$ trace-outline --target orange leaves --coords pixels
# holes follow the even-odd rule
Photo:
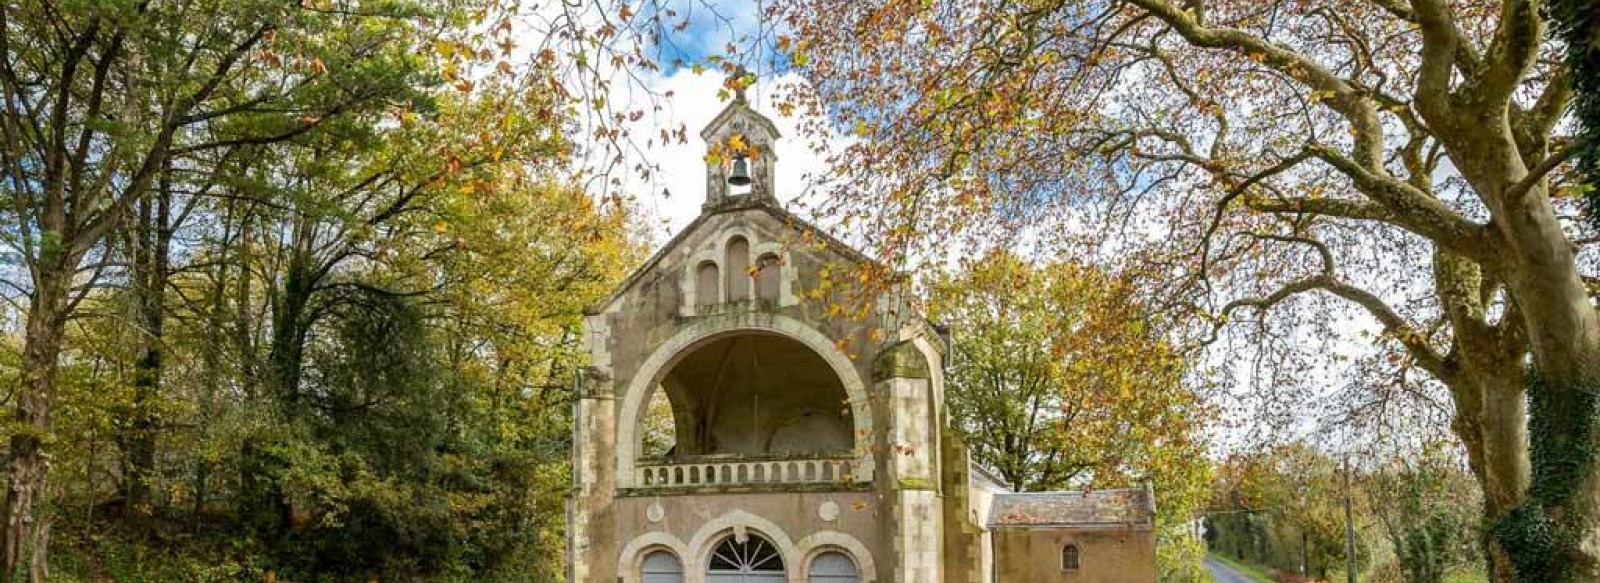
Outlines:
[[[730,164],[735,158],[742,157],[753,159],[761,157],[762,152],[759,147],[747,141],[743,134],[734,133],[725,140],[709,144],[707,152],[703,157],[704,161],[710,165]]]

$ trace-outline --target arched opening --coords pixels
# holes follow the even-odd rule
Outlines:
[[[1071,571],[1079,569],[1080,563],[1080,552],[1078,546],[1074,544],[1066,544],[1062,550],[1062,557],[1061,561],[1063,570]]]
[[[749,242],[743,237],[734,237],[728,242],[725,253],[727,301],[732,302],[745,301],[749,299],[751,274],[750,273]]]
[[[721,302],[718,285],[720,280],[717,264],[711,261],[705,261],[697,269],[697,279],[695,293],[697,306],[708,306],[717,304]]]
[[[675,425],[672,408],[665,391],[658,390],[653,392],[640,421],[640,435],[641,445],[640,452],[647,457],[671,456],[674,452],[675,438]]]
[[[855,563],[850,557],[843,553],[835,551],[829,551],[817,555],[812,561],[808,571],[808,583],[859,583],[861,579],[859,571]]]
[[[756,289],[757,300],[775,305],[778,301],[780,293],[781,267],[778,255],[771,253],[765,253],[757,260]]]
[[[765,583],[786,581],[786,575],[783,561],[776,546],[765,538],[755,534],[748,534],[742,542],[732,535],[723,539],[712,551],[707,572],[707,583]]]
[[[845,388],[832,367],[806,345],[784,336],[764,333],[743,333],[715,339],[691,350],[664,374],[650,399],[649,411],[639,419],[640,451],[644,456],[669,455],[674,458],[717,455],[782,456],[849,453],[854,449],[853,420]],[[663,401],[669,407],[673,430],[670,451],[652,450],[646,439],[666,418],[659,410]],[[668,442],[664,435],[651,438],[658,443]]]
[[[684,583],[684,570],[680,559],[670,551],[658,550],[650,553],[643,560],[641,566],[641,583]]]

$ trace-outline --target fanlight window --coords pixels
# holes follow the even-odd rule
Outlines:
[[[713,551],[708,570],[707,583],[757,583],[780,582],[786,580],[783,561],[776,548],[770,541],[758,536],[750,535],[741,543],[731,536],[723,540]]]
[[[838,552],[826,552],[814,557],[808,575],[809,583],[859,583],[860,579],[859,573],[855,564],[848,556]]]
[[[684,573],[681,562],[676,555],[666,551],[655,551],[646,556],[642,564],[641,583],[682,583],[684,579]]]
[[[1062,570],[1077,570],[1080,565],[1080,552],[1078,546],[1074,544],[1069,544],[1063,547],[1062,554]]]

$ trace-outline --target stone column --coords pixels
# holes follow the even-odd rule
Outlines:
[[[611,379],[592,366],[579,373],[578,398],[574,406],[573,476],[574,480],[569,540],[569,583],[581,583],[616,580],[618,553],[612,507],[616,484],[615,444],[616,436],[616,403]]]
[[[891,550],[895,558],[891,572],[883,574],[890,583],[944,582],[942,570],[943,515],[937,477],[934,472],[937,451],[930,395],[931,374],[927,361],[911,342],[902,342],[886,348],[874,364],[874,392],[886,399],[889,420],[882,454],[887,458],[887,474],[882,481],[884,485]]]

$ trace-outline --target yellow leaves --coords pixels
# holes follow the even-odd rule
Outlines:
[[[325,74],[329,71],[320,57],[313,57],[310,63],[310,67],[313,72],[317,74]]]
[[[1314,104],[1319,103],[1325,100],[1330,100],[1337,95],[1335,91],[1329,90],[1312,90],[1307,97],[1308,101]]]

